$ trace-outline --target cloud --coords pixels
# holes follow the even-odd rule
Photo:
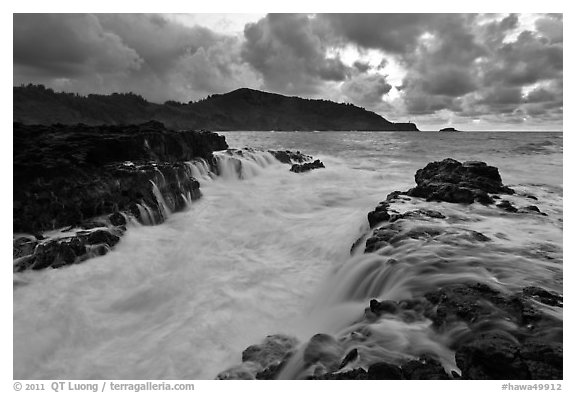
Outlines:
[[[562,14],[557,15],[548,15],[538,19],[535,22],[536,30],[543,36],[549,39],[552,44],[561,43],[563,40],[563,21]]]
[[[111,32],[104,30],[97,17],[90,15],[68,14],[14,14],[14,64],[35,71],[40,74],[51,75],[59,77],[79,76],[95,72],[104,73],[116,73],[139,69],[143,61],[137,52],[125,44],[119,36]]]
[[[371,108],[376,107],[382,103],[382,96],[388,94],[393,87],[387,82],[386,77],[379,74],[371,74],[369,75],[361,75],[344,83],[341,88],[343,94],[353,102]]]
[[[518,36],[516,41],[504,44],[496,49],[492,55],[493,60],[484,67],[485,77],[485,82],[519,86],[532,84],[542,80],[553,79],[562,77],[563,58],[563,48],[561,43],[553,43],[545,39],[538,37],[535,32],[525,31]]]
[[[195,26],[189,28],[161,15],[147,14],[99,14],[91,15],[69,14],[42,14],[34,15],[14,14],[14,83],[41,82],[51,87],[83,93],[110,93],[116,91],[131,91],[142,95],[150,100],[160,102],[170,99],[185,101],[201,98],[213,93],[220,93],[245,86],[258,88],[262,82],[255,71],[241,60],[240,53],[241,42],[239,38],[215,33],[206,28]]]
[[[381,49],[390,53],[405,53],[411,50],[417,45],[419,37],[426,32],[431,23],[437,18],[436,14],[318,14],[317,19],[331,28],[334,39],[343,42],[351,42],[363,48]]]
[[[270,14],[245,25],[243,33],[225,34],[192,23],[196,18],[150,14],[14,14],[14,83],[43,83],[51,87],[82,93],[124,91],[133,91],[153,101],[198,99],[212,93],[221,93],[241,87],[259,88],[279,93],[346,101],[377,111],[385,117],[400,120],[408,118],[437,124],[440,119],[458,118],[513,123],[527,120],[562,122],[563,38],[563,18],[561,14],[314,14]]]
[[[224,36],[219,35],[206,28],[197,26],[189,27],[170,21],[161,15],[147,14],[98,14],[98,18],[104,29],[122,38],[124,43],[135,50],[145,61],[148,66],[155,71],[160,72],[170,67],[182,56],[195,52],[200,49],[216,45]]]
[[[329,58],[326,54],[328,46],[322,31],[323,26],[314,19],[302,14],[270,14],[255,23],[247,24],[244,31],[245,40],[242,50],[242,58],[263,76],[265,88],[280,92],[295,94],[312,94],[317,93],[326,81],[344,81],[351,69],[345,66],[339,58]]]

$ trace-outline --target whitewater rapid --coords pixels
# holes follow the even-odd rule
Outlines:
[[[398,299],[414,294],[416,284],[426,283],[426,277],[406,276],[394,286],[361,285],[364,279],[380,282],[383,278],[367,278],[391,256],[350,254],[351,245],[369,230],[366,216],[390,191],[407,189],[413,185],[413,168],[421,165],[407,157],[375,157],[365,149],[351,158],[311,151],[327,168],[297,175],[263,151],[243,160],[243,166],[219,153],[220,176],[213,175],[200,163],[192,163],[204,196],[183,212],[168,215],[167,221],[154,227],[132,223],[119,244],[109,254],[63,269],[23,272],[18,277],[27,284],[14,288],[14,379],[212,379],[221,371],[241,361],[241,351],[270,334],[281,333],[297,336],[302,343],[318,332],[342,335],[350,333],[371,296]],[[551,253],[562,254],[562,184],[541,184],[546,172],[530,184],[530,170],[519,164],[509,169],[518,176],[508,183],[539,198],[539,206],[550,214],[547,219],[530,218],[515,222],[503,221],[500,215],[482,207],[452,208],[464,223],[495,237],[503,232],[507,242],[494,253],[501,253],[501,272],[467,271],[466,277],[501,280],[501,286],[513,288],[533,282],[562,293],[561,266],[547,266],[529,255],[520,255],[506,271],[507,257],[535,245]],[[378,328],[383,342],[395,343],[389,355],[376,351],[375,356],[396,356],[414,348],[413,343],[434,347],[430,350],[443,355],[446,364],[454,363],[441,338],[430,336],[427,324],[408,326],[384,320]],[[506,168],[499,167],[506,183]],[[402,150],[402,140],[393,145]]]
[[[351,242],[366,226],[364,214],[383,191],[380,185],[367,194],[365,184],[377,183],[381,175],[375,173],[357,174],[335,159],[323,158],[330,168],[300,176],[288,171],[289,167],[261,154],[262,161],[244,171],[239,179],[233,167],[223,168],[222,176],[213,180],[203,179],[201,189],[204,197],[193,203],[187,211],[171,215],[164,224],[156,226],[132,225],[113,252],[83,264],[64,269],[26,272],[20,276],[29,283],[16,289],[14,295],[14,377],[40,379],[140,379],[212,379],[224,367],[238,362],[242,350],[271,332],[287,330],[302,336],[315,333],[306,329],[301,319],[302,311],[333,264],[344,261],[349,253]]]

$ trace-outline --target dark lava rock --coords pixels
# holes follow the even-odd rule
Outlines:
[[[433,321],[436,329],[445,330],[462,322],[466,323],[469,329],[466,333],[453,336],[452,348],[456,351],[457,366],[462,370],[462,379],[562,379],[562,321],[544,313],[534,306],[532,299],[553,306],[562,307],[561,296],[537,287],[526,287],[522,292],[508,295],[480,283],[451,285],[428,293],[424,297],[432,304],[426,311],[427,316]]]
[[[140,125],[114,126],[59,125],[49,126],[37,126],[14,123],[14,170],[13,229],[17,232],[38,232],[71,225],[76,226],[90,218],[122,211],[138,212],[136,205],[144,203],[152,208],[159,206],[150,181],[156,184],[170,208],[180,209],[186,204],[180,194],[199,197],[198,183],[191,177],[190,170],[184,162],[199,157],[210,161],[213,151],[228,148],[224,138],[212,132],[180,131],[167,130],[160,122],[150,122]]]
[[[380,362],[374,364],[370,366],[367,374],[367,379],[378,380],[399,380],[404,379],[402,371],[400,367],[384,362]]]
[[[377,251],[382,248],[390,245],[395,246],[399,245],[407,241],[416,240],[420,240],[428,242],[436,242],[448,244],[458,244],[459,240],[464,240],[471,243],[485,242],[492,241],[489,237],[477,231],[454,226],[438,225],[437,220],[442,220],[446,218],[444,215],[437,211],[425,209],[419,209],[398,214],[385,209],[383,204],[377,210],[369,213],[369,221],[372,226],[381,225],[374,229],[365,242],[365,252],[368,253]],[[382,220],[386,218],[385,214],[390,215],[386,221],[382,222],[375,218],[380,217]],[[355,244],[353,249],[358,246],[359,242],[365,238],[360,237]]]
[[[540,213],[540,211],[538,207],[534,205],[530,205],[522,208],[529,211],[532,211]]]
[[[518,209],[512,205],[512,203],[507,200],[503,200],[496,205],[499,208],[504,210],[508,212],[512,212],[513,213],[518,212]]]
[[[457,284],[446,286],[437,290],[426,293],[425,298],[436,306],[436,311],[431,317],[434,325],[438,327],[460,320],[468,323],[483,322],[492,319],[506,319],[515,321],[518,325],[524,325],[535,322],[538,318],[545,318],[543,314],[537,313],[524,296],[518,294],[508,296],[482,283],[471,283],[467,284]]]
[[[563,379],[563,348],[561,342],[550,343],[541,341],[537,339],[531,339],[526,341],[520,349],[520,356],[527,367],[532,379],[545,380],[549,379],[554,380],[558,380]]]
[[[563,307],[563,297],[556,292],[548,291],[544,289],[539,287],[531,286],[523,289],[522,293],[527,296],[541,303],[556,307]]]
[[[267,367],[263,370],[256,373],[255,378],[255,379],[262,380],[275,380],[279,375],[283,368],[286,364],[287,360],[285,360],[280,363],[276,364],[273,364]]]
[[[154,186],[156,186],[168,208],[172,211],[182,210],[187,204],[182,195],[189,195],[192,200],[200,197],[199,183],[193,178],[190,168],[184,163],[149,163],[128,165],[119,163],[96,169],[77,169],[77,174],[50,178],[40,178],[22,187],[14,193],[15,197],[28,202],[14,206],[14,229],[23,232],[42,231],[70,225],[83,227],[88,229],[106,224],[101,223],[93,224],[86,220],[96,217],[122,211],[128,212],[142,222],[147,223],[140,213],[139,205],[148,207],[154,216],[153,221],[160,224],[165,218]],[[116,215],[113,220],[119,225],[123,220]]]
[[[113,226],[122,226],[127,224],[126,219],[123,214],[119,213],[120,212],[116,212],[112,214],[108,217],[108,218],[110,222]]]
[[[333,337],[327,334],[321,334],[317,334],[312,337],[307,344],[303,354],[303,358],[306,365],[320,364],[329,372],[338,370],[344,354],[344,349],[340,343]]]
[[[488,166],[485,162],[471,161],[462,163],[449,158],[442,161],[429,163],[426,167],[417,171],[415,176],[416,186],[408,191],[406,195],[423,198],[429,201],[442,201],[454,203],[472,203],[476,201],[487,204],[494,202],[488,193],[498,193],[513,194],[513,190],[503,185],[497,167]]]
[[[95,231],[57,240],[49,240],[37,246],[32,257],[15,261],[14,269],[58,267],[80,262],[91,256],[102,255],[117,243],[127,223],[124,211],[146,225],[164,222],[168,213],[182,210],[189,200],[197,199],[201,196],[199,185],[185,161],[201,158],[211,162],[214,150],[222,150],[228,147],[223,137],[211,132],[181,131],[168,130],[159,122],[149,122],[139,125],[89,127],[85,125],[26,126],[18,123],[14,123],[14,181],[13,228],[15,232],[35,233],[63,227],[65,232],[72,227]],[[15,252],[15,257],[24,256]]]
[[[321,168],[325,168],[324,164],[319,160],[314,160],[316,161],[299,164],[293,164],[290,170],[292,172],[298,173],[305,172],[315,169]]]
[[[496,331],[494,332],[482,333],[475,337],[472,341],[461,346],[456,353],[456,363],[461,370],[463,379],[472,379],[476,380],[493,379],[531,379],[529,371],[527,366],[519,356],[520,350],[520,344],[509,335]]]
[[[311,156],[304,154],[299,151],[294,152],[289,150],[281,151],[269,150],[269,154],[270,153],[279,161],[286,164],[291,164],[295,162],[298,163],[302,163],[313,160]]]
[[[419,219],[428,218],[445,219],[446,217],[441,213],[437,211],[428,209],[418,209],[416,210],[409,211],[402,214],[396,214],[390,218],[390,222],[394,222],[401,219],[407,219],[414,218]]]
[[[371,237],[366,240],[366,244],[365,253],[373,252],[387,245],[392,245],[408,239],[417,240],[415,239],[431,240],[443,234],[443,230],[437,227],[423,225],[414,227],[406,231],[401,221],[396,221],[392,223],[379,228],[375,229]]]
[[[448,375],[439,361],[430,356],[424,355],[417,360],[413,360],[405,363],[401,366],[403,377],[408,380],[447,380],[452,378]]]
[[[369,308],[365,309],[365,316],[367,320],[372,321],[378,320],[382,316],[388,314],[394,315],[405,322],[410,323],[423,320],[427,309],[431,305],[424,299],[418,299],[420,298],[397,301],[387,300],[379,301],[373,298],[370,302]]]
[[[456,353],[456,361],[458,366],[462,371],[462,379],[523,379],[556,380],[563,379],[563,351],[561,342],[547,342],[534,337],[521,343],[509,335],[496,331],[476,335],[473,340],[461,346]]]
[[[258,363],[264,368],[268,367],[271,365],[281,363],[286,357],[291,355],[295,350],[298,343],[298,340],[293,337],[282,335],[272,335],[266,337],[264,341],[260,344],[251,346],[244,350],[242,354],[242,361],[245,362],[250,361]]]
[[[386,202],[380,202],[380,204],[376,207],[374,211],[369,212],[367,217],[369,224],[371,228],[377,224],[384,221],[387,221],[391,218],[387,210],[390,204]]]
[[[350,370],[345,372],[331,373],[322,374],[309,377],[308,379],[313,380],[365,380],[369,379],[368,376],[368,372],[361,368]]]
[[[356,361],[358,359],[359,353],[357,348],[354,348],[346,354],[339,367],[339,369],[343,369],[345,367],[349,364]]]
[[[404,363],[399,366],[385,362],[378,362],[371,365],[366,372],[363,368],[354,369],[349,371],[332,373],[328,373],[311,377],[308,379],[333,380],[427,380],[446,380],[451,379],[438,361],[429,356],[424,355],[419,360],[412,360]]]
[[[406,195],[408,193],[404,192],[398,191],[393,191],[393,192],[387,195],[386,200],[388,202],[392,202],[398,200],[400,200],[402,195]]]
[[[87,233],[83,232],[79,232],[71,236],[53,240],[49,240],[40,244],[35,248],[33,253],[24,258],[16,259],[14,266],[14,271],[19,272],[28,269],[38,270],[50,267],[57,268],[82,262],[92,256],[104,255],[113,247],[118,243],[120,239],[118,230],[114,230],[115,234],[107,229],[102,229]]]
[[[20,237],[16,237],[13,241],[13,257],[14,259],[26,256],[32,254],[38,244],[38,242],[36,239],[24,236]]]
[[[544,216],[547,216],[547,214],[540,211],[540,210],[537,206],[533,205],[530,205],[520,208],[518,211],[522,213],[537,213]]]
[[[375,299],[371,299],[369,307],[371,312],[375,313],[379,315],[385,313],[389,313],[394,314],[398,311],[399,307],[398,303],[392,300],[388,300],[380,302]]]
[[[118,243],[120,239],[118,236],[114,235],[109,232],[105,230],[98,230],[90,233],[86,238],[86,244],[92,245],[97,244],[106,244],[110,246],[114,246]]]
[[[290,336],[279,334],[267,336],[262,343],[248,347],[242,352],[242,364],[230,368],[218,374],[217,379],[275,379],[297,348],[298,342],[296,338]]]

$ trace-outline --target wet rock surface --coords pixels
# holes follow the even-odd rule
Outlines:
[[[14,260],[14,272],[20,272],[28,269],[37,270],[50,267],[54,268],[58,268],[69,265],[81,263],[91,257],[104,255],[120,241],[120,237],[125,232],[125,227],[121,226],[109,228],[104,226],[92,231],[81,231],[60,238],[39,243],[34,249],[30,250],[26,255],[22,255]],[[18,242],[17,238],[14,243]]]
[[[267,336],[260,344],[250,346],[243,351],[242,356],[242,363],[232,367],[218,374],[217,379],[275,379],[287,361],[295,351],[299,343],[296,338],[290,336],[279,334]]]
[[[293,164],[290,170],[292,172],[298,173],[307,172],[314,169],[325,168],[324,164],[319,160],[316,160],[312,162],[308,162],[301,164]]]
[[[451,344],[461,374],[449,375],[440,362],[433,356],[424,354],[418,359],[396,364],[384,362],[374,363],[366,370],[358,368],[343,371],[329,372],[308,377],[312,379],[519,379],[562,379],[562,322],[538,310],[531,301],[536,298],[561,307],[561,296],[538,287],[528,287],[516,293],[504,294],[481,283],[471,282],[467,284],[455,284],[427,293],[422,297],[397,301],[372,299],[366,309],[364,318],[375,324],[381,318],[400,318],[407,322],[428,319],[433,321],[434,327],[438,332],[457,329],[460,333],[453,336]]]
[[[198,185],[187,171],[184,162],[196,158],[211,159],[213,151],[228,148],[224,138],[212,132],[180,131],[167,130],[160,122],[151,122],[140,125],[91,127],[83,125],[26,126],[18,123],[14,123],[14,232],[35,232],[77,224],[89,218],[125,210],[134,211],[133,203],[154,204],[152,180],[169,202],[176,209],[183,207],[179,195],[189,193],[198,195]]]
[[[302,163],[313,160],[311,156],[304,154],[299,151],[294,152],[287,150],[269,150],[269,154],[270,153],[279,161],[285,164]]]
[[[439,361],[431,357],[425,355],[418,359],[409,361],[400,365],[396,365],[384,362],[373,363],[367,370],[360,368],[342,372],[332,373],[328,373],[318,376],[313,376],[308,379],[331,380],[427,380],[444,380],[451,379],[446,372]]]
[[[498,169],[483,162],[477,161],[468,161],[463,163],[449,158],[442,161],[430,163],[416,172],[415,179],[417,186],[407,191],[406,195],[422,198],[431,201],[441,201],[455,203],[472,203],[476,201],[488,204],[494,201],[488,194],[495,193],[513,194],[514,190],[503,185]]]
[[[77,262],[89,255],[101,255],[116,244],[127,221],[122,212],[145,224],[158,224],[165,220],[168,213],[182,210],[188,202],[201,196],[199,185],[185,161],[196,159],[212,160],[212,151],[228,148],[223,136],[203,131],[170,131],[158,122],[149,122],[141,125],[113,126],[59,125],[47,126],[14,124],[14,169],[13,230],[17,233],[35,233],[68,227],[91,229],[102,227],[104,231],[85,234],[79,233],[66,240],[61,238],[36,245],[19,237],[14,241],[14,258],[26,258],[15,262],[15,270],[20,271],[26,268],[38,269],[50,266],[59,267]],[[97,243],[104,246],[94,247]]]
[[[465,284],[445,285],[426,293],[422,297],[403,301],[372,300],[365,317],[373,321],[385,315],[397,317],[407,320],[424,317],[432,321],[434,329],[439,332],[458,331],[450,345],[455,352],[455,358],[463,379],[562,379],[562,320],[550,313],[545,313],[540,305],[561,308],[563,304],[562,295],[537,286],[525,287],[514,293],[506,293],[499,289],[476,281]],[[465,229],[451,223],[450,219],[438,211],[420,208],[399,213],[395,204],[404,202],[408,196],[424,198],[428,201],[475,203],[475,201],[488,204],[500,194],[512,194],[512,190],[502,185],[498,170],[483,163],[474,162],[461,164],[454,160],[447,159],[440,162],[431,163],[416,173],[417,186],[407,192],[394,191],[368,215],[368,221],[373,233],[367,238],[365,252],[377,252],[383,248],[403,244],[412,239],[422,242],[437,241],[438,247],[449,246],[454,237],[470,240],[470,247],[481,247],[482,242],[492,242],[491,238],[479,232]],[[545,215],[534,204],[517,209],[509,200],[502,200],[495,206],[506,214],[528,213]],[[535,201],[535,197],[526,194],[525,199]]]

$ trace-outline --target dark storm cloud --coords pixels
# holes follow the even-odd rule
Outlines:
[[[560,91],[556,88],[537,88],[526,95],[525,102],[530,103],[534,103],[553,102],[558,101],[559,97],[560,99],[558,92]]]
[[[495,61],[486,66],[484,70],[486,74],[485,79],[494,83],[500,83],[518,86],[531,84],[543,80],[559,78],[562,74],[563,60],[563,46],[559,43],[553,43],[542,37],[538,37],[534,32],[524,31],[518,36],[517,40],[512,43],[507,43],[498,48],[493,55]]]
[[[135,50],[145,60],[147,65],[156,70],[160,71],[170,67],[172,63],[185,54],[192,53],[203,47],[210,47],[215,45],[223,38],[208,29],[199,26],[187,27],[169,21],[159,15],[141,14],[98,14],[98,18],[103,28],[121,37],[124,43]]]
[[[442,95],[452,97],[458,97],[470,92],[474,91],[477,87],[474,80],[471,76],[468,70],[455,67],[446,67],[442,69],[436,68],[423,75],[419,75],[421,79],[420,83],[424,92],[433,95]]]
[[[518,87],[502,86],[495,86],[483,92],[482,97],[476,101],[478,104],[482,104],[490,106],[490,112],[499,111],[509,112],[513,109],[517,108],[518,104],[522,102],[522,89]]]
[[[324,81],[341,81],[345,79],[350,70],[337,58],[330,58],[326,56],[327,45],[321,25],[306,15],[298,14],[270,14],[257,22],[246,25],[244,32],[245,40],[242,50],[242,58],[262,74],[266,88],[282,92],[298,94],[315,93]]]
[[[420,36],[425,32],[438,16],[434,14],[318,14],[317,19],[331,28],[334,35],[344,42],[351,42],[365,48],[381,49],[391,53],[404,53],[413,49],[416,45]]]
[[[91,15],[69,14],[46,14],[34,15],[14,14],[14,83],[35,82],[66,90],[78,91],[82,93],[124,91],[133,91],[155,101],[171,99],[184,100],[200,98],[215,92],[223,92],[244,86],[255,87],[259,84],[256,73],[240,59],[240,40],[236,37],[220,35],[202,27],[187,27],[171,21],[160,15],[138,14],[97,14]]]
[[[56,14],[14,14],[14,65],[23,66],[43,74],[61,77],[69,77],[89,73],[96,70],[108,73],[119,72],[140,68],[142,60],[137,52],[132,48],[126,46],[120,37],[114,33],[105,31],[96,16],[72,14],[65,15]]]

